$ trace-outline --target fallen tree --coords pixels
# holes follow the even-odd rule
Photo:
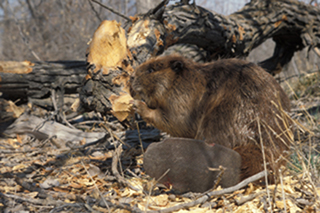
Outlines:
[[[179,53],[196,61],[205,62],[217,59],[221,57],[246,57],[250,51],[271,37],[276,43],[273,56],[259,63],[264,68],[270,73],[275,74],[281,71],[283,67],[290,61],[294,53],[306,47],[320,55],[319,49],[320,45],[320,9],[294,0],[270,1],[253,0],[238,11],[228,16],[224,16],[207,10],[199,6],[182,2],[172,5],[168,5],[166,0],[145,14],[136,16],[122,26],[114,21],[104,21],[95,32],[87,52],[88,74],[80,93],[81,104],[86,108],[107,114],[111,112],[121,121],[127,117],[131,110],[130,102],[131,98],[128,92],[128,80],[135,67],[151,57],[163,54]]]
[[[59,109],[66,103],[69,102],[69,106],[74,99],[69,100],[64,94],[78,94],[79,90],[86,75],[86,61],[66,61],[44,62],[34,62],[34,63],[27,61],[22,62],[10,61],[0,61],[0,92],[2,93],[1,97],[5,99],[15,100],[19,100],[22,102],[30,102],[50,109],[54,109],[52,98],[54,98],[57,104]]]

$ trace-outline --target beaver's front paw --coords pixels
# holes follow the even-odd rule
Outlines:
[[[151,109],[147,106],[145,102],[138,100],[132,100],[131,103],[133,104],[133,108],[136,112],[137,113],[143,117],[149,114],[149,113]]]

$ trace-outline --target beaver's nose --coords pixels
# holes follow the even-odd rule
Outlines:
[[[134,89],[137,93],[141,92],[143,90],[142,87],[138,86],[137,85]]]

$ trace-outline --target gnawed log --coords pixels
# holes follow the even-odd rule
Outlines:
[[[223,57],[246,57],[250,51],[271,37],[276,43],[273,56],[259,63],[263,68],[274,74],[282,70],[283,66],[289,62],[295,52],[307,47],[316,51],[320,46],[320,9],[295,0],[268,1],[260,0],[253,0],[240,10],[228,16],[224,16],[207,10],[194,4],[183,4],[184,1],[171,5],[166,5],[167,1],[163,1],[160,5],[146,14],[133,17],[131,22],[125,23],[124,28],[127,33],[127,51],[121,66],[110,68],[106,74],[104,69],[95,69],[102,64],[91,64],[95,75],[87,76],[85,84],[80,93],[82,106],[104,113],[114,113],[114,100],[118,100],[120,96],[126,96],[126,103],[121,103],[125,113],[121,115],[121,120],[130,112],[129,97],[127,91],[127,84],[132,68],[153,56],[175,52],[191,58],[198,56],[196,60],[205,62]],[[108,37],[108,30],[101,31],[98,29],[94,35],[91,46],[102,38]],[[114,47],[108,47],[108,55],[112,54]],[[88,60],[94,52],[89,47]],[[92,73],[92,69],[89,68],[88,73]],[[99,59],[105,57],[100,55]],[[180,50],[185,47],[185,51]]]
[[[26,62],[0,62],[0,91],[2,94],[2,98],[13,100],[19,100],[22,102],[30,101],[41,105],[41,100],[45,106],[46,105],[52,104],[51,97],[53,91],[55,91],[57,101],[61,100],[59,105],[63,105],[64,100],[63,99],[64,94],[78,94],[78,91],[84,79],[87,74],[86,69],[86,61],[67,61],[45,62],[33,62],[33,63],[25,61]]]
[[[129,103],[132,99],[129,93],[128,83],[129,77],[133,70],[132,65],[132,57],[128,48],[127,47],[127,40],[124,29],[115,21],[103,21],[94,34],[87,51],[88,72],[86,85],[82,89],[82,93],[88,94],[84,97],[83,102],[87,102],[87,106],[102,106],[97,111],[105,113],[112,112],[121,122],[125,119],[131,111],[131,107]],[[97,84],[95,82],[103,79],[104,77],[106,79],[102,82]],[[94,93],[94,97],[90,95]],[[92,110],[96,110],[96,108],[92,108]]]

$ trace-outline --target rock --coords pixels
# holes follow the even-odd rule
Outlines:
[[[207,144],[203,141],[185,138],[168,138],[160,142],[151,144],[146,151],[144,155],[144,166],[146,173],[167,186],[171,186],[175,193],[196,192],[203,192],[208,190],[214,186],[218,178],[220,171],[219,166],[226,168],[219,183],[223,187],[229,187],[238,183],[240,179],[241,158],[239,154],[231,149],[217,144]]]

